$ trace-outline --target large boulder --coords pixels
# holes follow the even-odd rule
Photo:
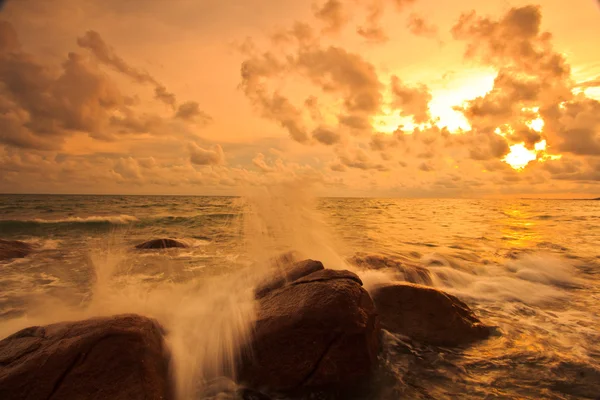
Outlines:
[[[373,269],[377,270],[388,269],[401,274],[401,278],[408,282],[427,285],[432,285],[431,273],[424,267],[397,260],[383,255],[375,254],[357,253],[347,261],[354,265],[366,269]]]
[[[490,333],[490,328],[482,324],[467,305],[454,296],[426,286],[407,283],[400,283],[379,287],[372,292],[373,299],[381,319],[382,327],[391,332],[401,334],[423,343],[441,346],[456,346],[487,338]]]
[[[331,387],[352,387],[369,376],[377,362],[380,329],[378,316],[370,296],[362,287],[360,279],[351,271],[319,270],[266,293],[259,301],[258,314],[253,336],[239,368],[239,375],[243,383],[253,388],[265,388],[271,392],[285,393]]]
[[[282,287],[287,283],[291,282],[325,268],[320,261],[306,260],[296,262],[288,261],[286,257],[283,262],[279,262],[279,258],[272,266],[272,268],[263,282],[259,284],[255,290],[255,294],[257,298],[262,298],[270,292],[274,290]]]
[[[178,248],[185,248],[190,247],[185,244],[179,241],[173,239],[164,238],[160,239],[154,239],[134,246],[138,249],[157,249]]]
[[[32,250],[32,246],[24,242],[18,241],[12,241],[0,239],[0,261],[16,258],[23,258],[30,254]]]
[[[6,400],[17,399],[41,400],[54,399],[76,400],[81,399],[174,399],[169,377],[169,359],[163,339],[163,330],[154,320],[134,315],[118,316],[27,328],[0,341],[0,399]]]

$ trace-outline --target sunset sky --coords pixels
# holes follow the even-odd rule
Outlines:
[[[536,3],[504,0],[297,0],[7,0],[0,12],[0,193],[240,194],[248,187],[283,182],[311,183],[319,194],[335,196],[446,197],[600,197],[600,6],[597,0],[541,0]]]

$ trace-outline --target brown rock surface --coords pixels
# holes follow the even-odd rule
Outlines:
[[[369,294],[363,289],[357,276],[348,271],[319,270],[283,287],[273,290],[260,299],[258,315],[252,342],[240,366],[240,376],[243,382],[254,388],[267,388],[271,391],[283,392],[330,386],[351,386],[369,376],[376,363],[379,349],[379,323],[377,313]]]
[[[173,399],[168,368],[169,359],[164,345],[162,329],[154,320],[134,315],[122,315],[113,317],[92,319],[84,321],[54,324],[43,327],[31,327],[18,332],[0,341],[0,399],[6,400],[19,399],[39,400],[54,399],[74,400],[85,399]]]
[[[325,269],[320,261],[308,260],[304,260],[292,263],[280,263],[274,266],[273,271],[263,283],[259,284],[255,291],[257,299],[263,297],[273,290],[283,287],[287,283],[292,282],[300,278],[308,275],[314,272]]]
[[[392,332],[401,334],[423,343],[444,346],[456,346],[487,338],[490,333],[490,328],[482,324],[467,305],[454,296],[430,287],[407,283],[400,283],[378,288],[373,292],[373,299],[381,319],[382,327]]]
[[[12,241],[0,239],[0,260],[6,260],[16,258],[22,258],[26,256],[32,252],[32,247],[28,244],[24,242],[18,241]]]

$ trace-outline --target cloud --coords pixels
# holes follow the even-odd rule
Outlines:
[[[415,123],[424,123],[430,120],[429,103],[432,99],[432,96],[427,87],[422,84],[418,86],[412,87],[406,85],[396,76],[392,76],[391,80],[392,94],[393,96],[392,107],[401,109],[403,115],[409,116],[413,116]]]
[[[428,38],[439,38],[439,34],[438,29],[435,25],[428,24],[423,17],[416,14],[412,12],[407,19],[407,27],[410,32],[416,36]]]
[[[348,19],[343,9],[342,1],[338,0],[328,0],[319,7],[315,5],[313,9],[315,17],[324,23],[325,25],[324,31],[336,33],[340,31],[348,21]]]
[[[224,153],[220,145],[215,145],[210,149],[206,149],[202,148],[195,143],[189,143],[188,148],[190,155],[190,160],[192,164],[197,165],[203,166],[214,165],[221,165],[225,164],[225,160]]]
[[[208,114],[201,110],[198,103],[194,101],[190,101],[183,103],[179,106],[175,115],[175,118],[177,118],[188,121],[198,121],[205,124],[211,122],[212,118]]]
[[[98,32],[91,30],[86,32],[83,36],[77,39],[77,44],[81,47],[90,50],[97,59],[104,64],[110,66],[117,71],[129,77],[138,83],[149,83],[158,86],[162,86],[158,81],[147,72],[142,70],[137,69],[131,66],[122,58],[115,54],[114,50],[106,44]]]
[[[98,32],[90,30],[77,39],[77,45],[90,51],[98,61],[129,77],[139,84],[150,84],[155,86],[155,98],[174,109],[178,106],[175,94],[168,91],[164,85],[146,71],[133,67],[121,57],[115,53],[114,49],[106,43]]]
[[[155,91],[155,98],[174,108],[176,107],[176,103],[177,103],[175,94],[168,92],[166,88],[163,86],[156,86]]]
[[[302,111],[294,105],[288,97],[278,91],[269,91],[268,82],[292,72],[299,74],[319,89],[322,94],[340,95],[342,99],[342,108],[338,117],[340,124],[359,129],[370,129],[370,117],[380,112],[382,102],[381,85],[374,66],[359,55],[334,46],[323,48],[318,43],[302,42],[290,53],[281,58],[270,52],[251,55],[242,65],[241,72],[242,80],[241,87],[246,95],[264,118],[276,121],[285,128],[294,140],[301,143],[308,143],[309,135],[308,121],[304,119]],[[309,97],[308,110],[311,116],[319,118],[318,104],[316,100]]]
[[[312,132],[312,137],[319,142],[326,145],[332,145],[340,142],[341,138],[339,133],[327,128],[323,127],[319,127]]]
[[[252,159],[252,163],[263,172],[267,173],[276,171],[278,169],[276,168],[268,165],[265,159],[265,157],[263,153],[259,153]]]
[[[105,130],[112,112],[124,106],[125,100],[117,87],[109,78],[87,61],[85,57],[75,53],[69,53],[68,57],[59,70],[47,67],[28,54],[18,50],[0,54],[0,81],[2,85],[0,92],[0,141],[11,146],[44,149],[58,149],[67,137],[78,131],[86,132],[97,138],[109,138]],[[11,31],[5,25],[4,34]]]
[[[381,43],[385,42],[389,39],[381,25],[381,19],[386,11],[387,0],[361,0],[360,2],[366,7],[367,15],[365,22],[357,27],[357,33],[368,41],[375,43]],[[409,6],[415,3],[418,0],[390,0],[392,4],[398,12],[402,12]]]

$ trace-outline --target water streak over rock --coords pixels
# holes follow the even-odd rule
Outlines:
[[[352,264],[362,268],[379,270],[386,269],[390,269],[395,271],[401,273],[404,280],[413,283],[428,285],[432,284],[431,274],[426,268],[416,265],[411,265],[407,263],[381,255],[375,254],[358,253],[351,257],[348,261]]]

